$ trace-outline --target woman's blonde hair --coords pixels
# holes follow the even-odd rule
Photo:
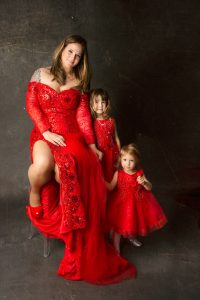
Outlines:
[[[85,39],[78,35],[71,35],[67,37],[66,37],[57,47],[54,52],[52,60],[52,63],[50,71],[54,77],[53,81],[54,80],[55,80],[62,85],[64,85],[66,78],[66,74],[62,66],[62,62],[61,59],[62,53],[66,46],[72,43],[77,43],[81,45],[83,50],[83,52],[80,60],[78,64],[74,67],[73,71],[75,76],[80,82],[79,86],[83,91],[87,91],[89,88],[90,81],[91,77],[91,69],[89,63],[87,47],[87,43]]]
[[[127,145],[126,145],[121,148],[119,159],[119,167],[122,168],[121,163],[121,159],[124,154],[128,154],[134,157],[136,162],[136,168],[137,170],[140,166],[140,158],[141,156],[138,148],[136,144],[132,143]]]
[[[109,118],[110,114],[109,116],[110,110],[110,103],[109,96],[107,91],[101,88],[96,88],[91,91],[90,100],[90,105],[91,113],[94,119],[95,117],[96,119],[97,115],[93,108],[94,106],[94,102],[96,97],[100,96],[106,103],[106,109],[104,113],[104,117],[107,118]]]

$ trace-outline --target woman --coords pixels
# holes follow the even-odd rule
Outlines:
[[[122,258],[118,256],[113,248],[104,239],[104,215],[106,192],[98,159],[103,155],[95,146],[87,92],[90,76],[86,41],[81,36],[69,36],[61,42],[55,51],[51,68],[41,68],[35,72],[28,86],[27,97],[27,110],[35,125],[31,135],[31,152],[32,164],[28,171],[31,188],[30,193],[30,204],[27,208],[27,212],[34,225],[46,236],[62,239],[66,245],[64,257],[57,273],[67,279],[76,280],[82,279],[95,284],[104,284],[113,283],[136,274],[135,268]]]

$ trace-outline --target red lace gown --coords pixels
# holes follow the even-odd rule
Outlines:
[[[97,148],[103,152],[102,165],[105,181],[109,182],[112,180],[114,173],[116,170],[116,166],[119,154],[119,150],[115,139],[115,122],[113,118],[107,118],[109,119],[100,120],[96,119],[94,122],[94,128],[96,139]]]
[[[27,110],[35,125],[30,140],[31,158],[34,144],[39,140],[44,140],[42,133],[49,129],[53,132],[61,135],[65,138],[66,146],[62,147],[56,146],[46,141],[50,148],[58,166],[61,183],[57,184],[53,179],[41,189],[41,200],[44,210],[44,214],[42,218],[38,220],[32,218],[29,206],[27,206],[27,213],[32,222],[45,236],[60,239],[66,243],[65,252],[58,271],[59,275],[71,280],[84,280],[94,284],[107,284],[114,283],[126,278],[133,277],[136,275],[135,267],[122,258],[118,256],[112,246],[105,241],[104,225],[106,192],[105,188],[100,164],[97,158],[87,144],[94,143],[94,138],[92,130],[92,122],[89,110],[88,98],[87,94],[83,94],[78,90],[72,88],[59,93],[47,85],[37,82],[29,82],[26,99],[27,103]]]
[[[162,209],[157,200],[151,191],[147,191],[143,186],[137,183],[137,177],[143,175],[143,170],[141,169],[132,175],[128,174],[122,170],[118,170],[118,180],[117,185],[112,194],[109,202],[108,213],[108,221],[110,229],[114,229],[114,231],[126,237],[135,237],[139,235],[144,236],[150,232],[154,230],[162,228],[166,224],[167,220],[165,215]]]

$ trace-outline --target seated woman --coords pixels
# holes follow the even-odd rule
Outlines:
[[[66,243],[64,256],[57,273],[67,279],[76,280],[82,279],[95,284],[107,284],[116,282],[126,278],[135,276],[136,272],[135,267],[118,255],[112,246],[108,244],[105,238],[104,224],[106,191],[99,159],[103,155],[95,146],[87,92],[90,76],[86,41],[81,36],[69,36],[61,42],[55,50],[51,67],[41,68],[35,72],[28,86],[27,97],[27,110],[35,125],[31,134],[30,144],[32,163],[28,171],[31,188],[30,193],[30,205],[26,207],[28,215],[32,222],[45,236],[61,239]]]

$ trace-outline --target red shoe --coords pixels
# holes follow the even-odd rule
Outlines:
[[[43,215],[43,209],[42,205],[35,207],[34,207],[30,205],[29,204],[31,214],[33,218],[37,219],[41,219]]]

